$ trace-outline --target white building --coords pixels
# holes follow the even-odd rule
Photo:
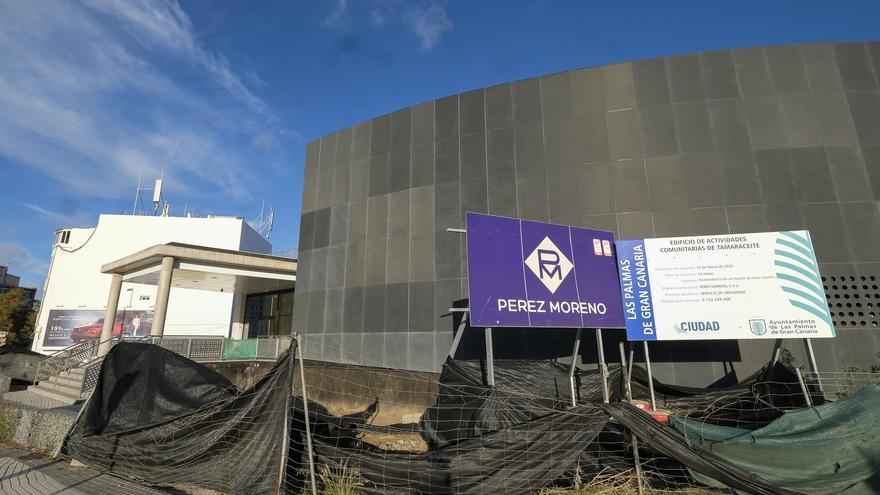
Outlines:
[[[83,338],[95,338],[103,322],[112,275],[100,273],[103,265],[159,244],[178,243],[263,254],[271,253],[271,244],[263,238],[241,218],[225,217],[194,218],[117,215],[100,215],[97,227],[61,229],[57,231],[49,271],[44,287],[34,338],[33,350],[37,352],[51,352],[65,347]],[[230,293],[178,287],[172,287],[163,334],[170,335],[241,337],[241,328],[233,329],[234,322],[241,321],[244,301]],[[131,333],[137,335],[150,334],[147,322],[151,321],[156,299],[156,285],[124,283],[120,294],[115,332]]]

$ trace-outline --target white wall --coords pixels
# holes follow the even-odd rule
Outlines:
[[[152,246],[172,242],[227,249],[266,253],[271,252],[271,245],[242,220],[234,218],[204,218],[101,215],[95,229],[71,229],[70,243],[55,246],[38,319],[33,349],[38,352],[52,351],[58,348],[42,348],[42,337],[51,309],[81,309],[102,310],[106,308],[111,276],[100,272],[101,266]],[[165,327],[165,335],[229,335],[233,298],[232,294],[177,288],[172,287]],[[118,309],[149,310],[154,308],[157,286],[123,283]]]

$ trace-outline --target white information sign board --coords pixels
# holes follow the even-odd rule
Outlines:
[[[834,338],[835,334],[809,232],[805,231],[780,232],[617,241],[618,265],[628,339],[637,341],[781,338]]]

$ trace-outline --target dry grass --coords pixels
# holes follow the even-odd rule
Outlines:
[[[325,465],[317,475],[318,495],[362,495],[364,485],[357,470],[344,464],[338,467],[332,467]],[[300,493],[302,495],[311,495],[311,486],[307,480]]]
[[[617,473],[603,472],[587,482],[583,481],[580,469],[578,469],[572,482],[572,487],[560,488],[546,488],[539,491],[537,495],[639,495],[638,479],[634,470]],[[318,495],[363,495],[364,484],[357,470],[344,464],[336,469],[325,465],[318,475]],[[687,487],[676,489],[660,489],[648,487],[643,485],[641,495],[713,495],[719,492],[695,487]],[[307,482],[299,495],[312,495],[310,486]]]
[[[552,488],[542,489],[538,495],[639,495],[638,479],[634,470],[614,474],[603,472],[584,484],[580,471],[578,470],[573,481],[573,486],[566,488]],[[642,495],[709,495],[718,493],[694,487],[690,487],[672,490],[651,488],[643,485]]]

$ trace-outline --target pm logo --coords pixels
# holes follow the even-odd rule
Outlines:
[[[535,249],[524,261],[525,264],[532,272],[547,288],[552,293],[554,294],[573,268],[573,264],[555,244],[547,236],[538,245]]]

